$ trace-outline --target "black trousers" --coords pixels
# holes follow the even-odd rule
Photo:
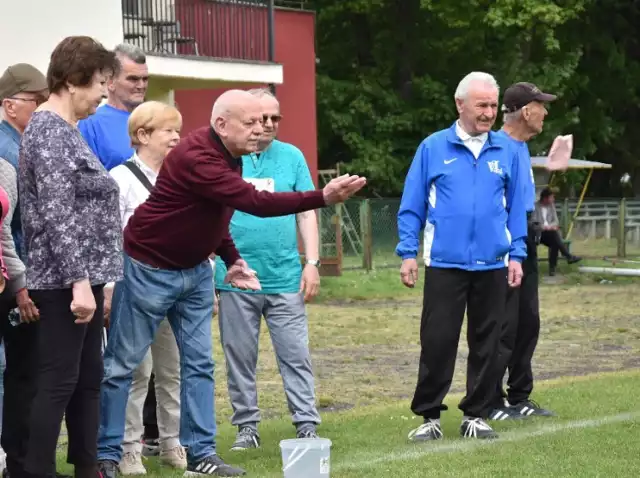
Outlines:
[[[33,477],[45,477],[55,472],[56,447],[63,417],[65,417],[68,436],[68,463],[75,465],[77,477],[96,476],[97,452],[97,439],[99,424],[100,386],[103,374],[103,366],[101,350],[103,322],[103,286],[95,286],[93,290],[97,306],[93,319],[87,324],[74,324],[75,318],[70,309],[72,298],[72,289],[31,291],[31,296],[40,311],[40,327],[37,343],[36,391],[31,411],[25,469]]]
[[[7,288],[0,297],[0,330],[3,336],[5,345],[6,368],[4,374],[4,388],[1,444],[6,454],[7,469],[11,477],[20,478],[24,477],[24,466],[29,435],[29,421],[33,400],[36,390],[35,378],[37,367],[37,359],[36,352],[40,322],[20,324],[16,326],[10,325],[8,317],[9,311],[17,306],[13,295]]]
[[[540,239],[541,244],[547,246],[549,250],[548,254],[549,266],[551,271],[555,270],[557,265],[559,251],[565,258],[569,258],[571,255],[563,241],[558,231],[554,230],[545,230],[547,231],[542,231]]]
[[[149,382],[147,395],[144,403],[143,410],[144,439],[148,440],[153,439],[159,439],[159,431],[157,421],[157,404],[155,390],[155,377],[152,372]]]
[[[491,271],[471,272],[455,269],[443,269],[427,267],[425,271],[424,298],[420,332],[421,350],[417,385],[411,408],[414,413],[425,418],[439,418],[441,411],[448,409],[443,401],[450,388],[453,378],[459,340],[466,307],[467,313],[467,338],[469,349],[467,369],[466,395],[458,406],[468,416],[485,418],[490,411],[498,368],[497,358],[499,341],[505,315],[506,294],[508,285],[506,268]]]
[[[512,405],[528,400],[533,388],[532,358],[538,341],[540,329],[540,321],[538,287],[539,283],[538,259],[534,235],[531,231],[527,240],[528,255],[523,264],[523,278],[520,288],[510,289],[507,296],[507,319],[504,325],[501,339],[499,357],[500,371],[493,402],[493,408],[503,408],[505,397]],[[503,390],[503,379],[508,370],[507,393]]]

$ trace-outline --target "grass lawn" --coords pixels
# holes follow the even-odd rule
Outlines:
[[[331,476],[335,478],[367,478],[395,476],[405,478],[430,476],[445,477],[531,477],[550,476],[573,477],[635,477],[640,467],[640,405],[637,398],[640,393],[640,371],[623,372],[564,379],[539,385],[537,397],[559,414],[559,418],[545,419],[531,419],[510,423],[501,422],[494,425],[501,437],[491,443],[459,438],[458,431],[461,415],[456,407],[459,397],[449,397],[450,411],[443,416],[445,439],[437,443],[411,444],[405,439],[409,430],[420,422],[409,414],[407,401],[385,406],[375,406],[333,414],[325,414],[322,434],[332,440]],[[229,461],[244,467],[250,476],[269,478],[282,477],[279,441],[289,436],[290,428],[286,420],[269,420],[261,426],[263,449],[236,454],[227,451],[233,436],[233,430],[226,424],[220,427],[219,447],[221,455]],[[147,463],[151,477],[182,475],[159,467],[151,458]]]
[[[321,294],[309,308],[310,344],[316,378],[317,402],[324,421],[319,432],[333,441],[331,477],[483,477],[542,476],[577,477],[617,477],[638,476],[640,455],[640,325],[638,292],[640,279],[582,274],[564,262],[561,266],[559,283],[541,282],[540,292],[542,331],[533,366],[538,385],[533,397],[560,413],[560,418],[496,425],[502,436],[498,443],[486,444],[458,439],[459,413],[455,394],[464,391],[467,348],[463,329],[449,403],[451,410],[442,418],[447,440],[421,447],[407,443],[406,434],[420,422],[411,416],[409,404],[415,386],[419,349],[419,327],[422,297],[422,275],[417,289],[407,289],[401,285],[397,266],[372,270],[346,270],[341,277],[323,277]],[[239,455],[228,452],[235,432],[229,423],[231,412],[227,394],[225,364],[219,344],[218,322],[213,322],[219,452],[228,461],[245,467],[252,477],[281,477],[279,441],[293,435],[278,369],[266,327],[261,331],[258,376],[259,403],[264,416],[260,429],[264,447],[259,451]],[[179,476],[157,466],[149,460],[150,477]],[[60,454],[60,470],[67,469]],[[547,266],[541,263],[541,275]]]

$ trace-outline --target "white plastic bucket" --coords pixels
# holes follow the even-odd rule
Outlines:
[[[302,439],[295,439],[281,440],[280,445],[282,456],[284,478],[328,478],[330,471],[330,449],[332,444],[330,440],[325,438],[306,438]]]

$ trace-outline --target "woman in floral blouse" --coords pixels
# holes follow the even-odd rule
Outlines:
[[[40,312],[40,334],[37,346],[38,366],[36,382],[37,390],[32,407],[25,471],[35,477],[49,477],[55,473],[55,453],[62,420],[65,415],[69,439],[67,461],[75,466],[75,478],[96,478],[100,386],[103,373],[101,346],[103,320],[103,287],[105,283],[120,280],[122,271],[121,234],[117,185],[94,155],[76,127],[77,121],[94,113],[106,92],[106,76],[113,70],[115,55],[89,37],[67,37],[52,52],[47,78],[50,98],[37,109],[23,135],[20,152],[18,185],[27,259],[27,286]]]

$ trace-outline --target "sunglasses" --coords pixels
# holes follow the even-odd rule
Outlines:
[[[273,124],[275,124],[281,121],[282,117],[281,115],[263,115],[263,123],[265,123],[270,119]]]

